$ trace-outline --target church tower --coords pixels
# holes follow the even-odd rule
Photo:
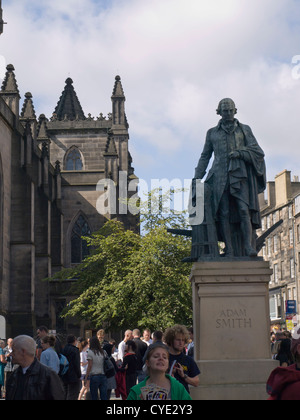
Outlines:
[[[112,111],[106,116],[101,112],[97,118],[85,113],[74,88],[73,80],[69,78],[65,81],[65,86],[51,118],[43,120],[43,143],[48,137],[50,161],[54,166],[56,162],[60,162],[62,181],[62,209],[64,216],[64,265],[68,267],[75,263],[81,262],[86,255],[87,249],[80,236],[99,230],[109,218],[116,218],[124,223],[126,227],[138,231],[137,217],[128,214],[120,214],[119,209],[119,181],[121,172],[124,188],[124,173],[126,177],[126,188],[131,179],[135,179],[134,170],[131,165],[132,159],[128,149],[129,136],[127,119],[125,112],[125,98],[120,76],[116,76],[111,99],[112,103]],[[97,209],[97,202],[101,194],[105,194],[105,189],[99,192],[98,183],[105,180],[113,181],[116,193],[113,213],[100,214]]]
[[[139,231],[138,217],[119,210],[125,210],[119,198],[126,199],[122,193],[120,178],[126,191],[131,180],[137,189],[137,181],[128,147],[129,137],[128,126],[125,110],[125,98],[120,76],[116,77],[111,98],[112,108],[106,117],[102,112],[96,118],[84,113],[71,78],[67,79],[61,96],[50,118],[43,114],[37,117],[31,92],[27,92],[21,108],[20,97],[14,66],[10,64],[7,69],[0,92],[0,196],[0,315],[5,321],[8,336],[15,336],[22,333],[33,335],[39,325],[46,325],[51,329],[61,332],[67,331],[79,335],[79,325],[62,319],[59,314],[74,296],[68,296],[70,283],[57,281],[43,281],[62,269],[80,263],[89,252],[87,245],[83,238],[100,229],[108,219],[115,218],[123,222],[126,228]],[[115,192],[115,211],[100,212],[96,202],[103,197],[111,186]],[[136,193],[132,185],[127,198]],[[97,187],[103,182],[103,190]]]

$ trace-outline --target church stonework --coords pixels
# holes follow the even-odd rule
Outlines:
[[[7,324],[7,335],[34,334],[37,326],[43,324],[54,330],[79,333],[78,324],[60,320],[59,313],[72,297],[64,294],[68,286],[57,282],[46,282],[41,279],[52,276],[63,268],[81,262],[88,252],[86,244],[80,237],[98,231],[109,218],[118,218],[128,229],[139,230],[137,216],[119,213],[117,196],[116,214],[99,214],[96,204],[102,192],[96,189],[98,182],[106,179],[114,181],[117,193],[120,172],[127,177],[127,184],[132,180],[137,182],[128,145],[129,135],[125,107],[125,98],[120,77],[116,76],[111,99],[112,110],[106,117],[100,112],[98,117],[86,116],[75,91],[72,79],[67,78],[65,86],[52,115],[48,118],[43,114],[37,118],[31,93],[27,92],[21,108],[20,95],[13,65],[8,65],[0,93],[0,301],[0,315],[4,316]]]

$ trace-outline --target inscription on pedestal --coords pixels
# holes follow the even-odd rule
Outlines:
[[[216,329],[222,329],[226,328],[233,329],[241,329],[252,328],[252,319],[248,315],[246,309],[223,309],[218,316],[216,320]]]

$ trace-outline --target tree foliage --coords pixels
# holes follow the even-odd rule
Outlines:
[[[191,286],[189,280],[191,265],[181,262],[183,258],[189,255],[191,246],[190,239],[180,236],[175,236],[167,232],[167,226],[178,227],[178,221],[172,214],[164,218],[160,217],[156,221],[150,220],[143,236],[125,229],[122,223],[115,220],[108,221],[100,231],[86,239],[91,250],[91,254],[80,264],[76,268],[64,270],[54,276],[63,280],[73,278],[77,279],[72,288],[72,293],[78,296],[65,310],[63,316],[73,316],[89,321],[96,327],[105,325],[107,329],[114,330],[135,327],[143,328],[147,326],[152,329],[166,328],[176,323],[182,323],[188,325],[192,323],[192,307]]]

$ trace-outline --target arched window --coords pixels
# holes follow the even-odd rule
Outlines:
[[[90,236],[91,232],[87,222],[84,217],[80,215],[74,224],[71,235],[71,263],[75,264],[76,263],[81,263],[85,257],[89,256],[89,250],[86,241],[81,236]]]
[[[80,151],[75,147],[70,150],[67,153],[65,160],[65,170],[76,170],[78,171],[83,169],[83,165],[82,158]]]

